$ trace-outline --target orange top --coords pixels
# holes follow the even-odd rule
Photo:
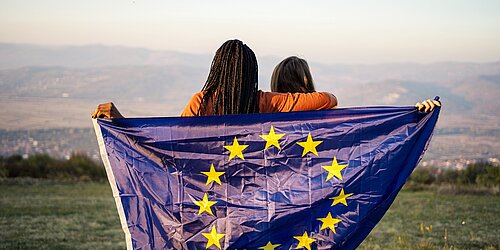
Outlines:
[[[259,91],[259,107],[260,113],[285,112],[298,111],[319,110],[330,109],[337,106],[337,99],[333,94],[325,92],[301,93],[285,93],[267,92]],[[204,93],[199,91],[198,93],[194,94],[182,113],[181,116],[197,116],[198,111],[202,102]],[[206,110],[211,110],[209,106]]]

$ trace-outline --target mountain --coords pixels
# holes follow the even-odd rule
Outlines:
[[[184,66],[108,66],[89,68],[76,68],[37,66],[25,67],[14,69],[0,70],[0,89],[4,95],[31,98],[56,98],[63,97],[95,101],[108,98],[125,101],[130,100],[134,101],[145,99],[157,101],[179,97],[191,97],[193,89],[198,89],[204,81],[203,77],[206,73],[206,69]],[[190,92],[182,93],[182,89],[186,89]],[[172,90],[179,91],[173,95]]]
[[[193,67],[204,67],[211,62],[211,55],[201,55],[191,54],[173,51],[164,51],[152,50],[141,48],[135,48],[116,46],[93,45],[81,46],[46,46],[26,44],[18,44],[0,43],[0,69],[12,69],[29,66],[61,66],[71,68],[116,66],[131,65],[173,65],[177,66],[182,65]]]
[[[91,128],[90,114],[98,103],[113,101],[125,116],[177,116],[194,92],[200,91],[207,76],[211,61],[211,55],[198,55],[172,51],[164,51],[101,45],[79,46],[44,46],[0,43],[0,124],[0,128],[7,131],[41,129],[70,128]],[[333,92],[338,98],[340,106],[411,105],[418,101],[440,95],[443,106],[438,128],[440,132],[433,144],[437,151],[449,155],[456,151],[471,157],[477,155],[484,157],[499,155],[500,115],[500,62],[484,63],[447,62],[428,64],[402,63],[398,64],[358,65],[335,64],[328,65],[309,62],[317,90]],[[273,68],[281,59],[274,56],[258,57],[260,88],[269,91],[269,81]]]

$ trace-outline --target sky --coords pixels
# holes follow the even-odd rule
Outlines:
[[[129,0],[0,0],[0,42],[51,45],[83,45],[92,44],[115,45],[164,50],[172,50],[193,53],[213,53],[225,40],[237,38],[245,42],[260,56],[273,56],[282,57],[297,55],[312,61],[329,64],[338,63],[376,63],[409,62],[426,63],[448,61],[477,62],[500,61],[500,0],[494,0],[405,0],[381,1],[290,0],[284,1],[272,0],[234,1],[224,0],[203,1]]]

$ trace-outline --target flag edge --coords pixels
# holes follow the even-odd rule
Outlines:
[[[122,229],[125,235],[127,249],[133,249],[131,235],[128,226],[124,210],[123,204],[122,204],[115,178],[109,160],[101,130],[101,126],[98,124],[97,119],[92,119],[93,125],[95,132],[97,140],[102,161],[104,165],[107,175],[108,181],[110,185],[117,209]]]

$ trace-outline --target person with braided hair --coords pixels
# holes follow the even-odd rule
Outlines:
[[[201,91],[192,98],[190,107],[182,112],[181,116],[196,116],[212,114],[217,115],[259,113],[259,102],[257,79],[258,66],[256,58],[253,52],[249,47],[238,40],[229,40],[222,45],[217,51],[212,62],[211,68],[206,82]],[[196,105],[196,109],[191,106]]]

